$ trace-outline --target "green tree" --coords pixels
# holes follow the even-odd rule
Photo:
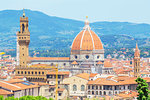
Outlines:
[[[137,99],[140,100],[150,100],[150,94],[149,96],[150,91],[148,89],[149,86],[148,83],[145,82],[147,81],[139,77],[135,80],[138,84],[138,85],[136,89],[138,92],[139,93]]]
[[[46,97],[40,96],[32,96],[28,95],[30,96],[25,96],[18,98],[14,98],[14,96],[5,98],[5,100],[54,100],[51,98],[47,99]],[[4,100],[3,96],[0,96],[0,100]]]
[[[10,97],[4,99],[6,100],[20,100],[18,98],[14,98],[14,96]]]
[[[0,95],[0,100],[3,100],[3,96]]]

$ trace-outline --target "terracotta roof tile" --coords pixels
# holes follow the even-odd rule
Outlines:
[[[73,42],[72,45],[72,49],[70,50],[91,50],[95,49],[96,50],[103,49],[103,46],[101,41],[99,37],[91,30],[84,30],[86,31],[82,30],[76,37]]]
[[[69,75],[71,73],[68,71],[58,71],[58,75]],[[56,74],[56,72],[47,72],[47,74]]]
[[[89,77],[94,77],[99,74],[95,73],[91,73]]]
[[[69,60],[69,57],[29,57],[30,60]]]
[[[75,65],[79,64],[75,61],[74,60],[71,64]]]
[[[13,92],[10,92],[3,89],[0,89],[0,95],[4,95],[13,94]]]
[[[82,73],[75,76],[88,80],[89,80],[89,76],[91,76],[87,73]]]

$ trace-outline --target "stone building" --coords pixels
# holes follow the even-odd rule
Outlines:
[[[112,77],[108,78],[98,78],[94,80],[88,81],[87,86],[87,98],[99,97],[103,97],[107,95],[108,96],[112,96],[120,93],[124,91],[136,91],[137,83],[135,82],[136,78],[134,77]],[[148,81],[147,82],[150,86],[150,78],[143,78]]]
[[[72,97],[76,96],[81,97],[81,98],[86,97],[86,93],[87,85],[89,78],[90,75],[87,73],[80,73],[82,74],[78,74],[74,76],[68,77],[70,78],[65,78],[63,81],[64,86],[68,91],[70,97]]]
[[[8,95],[6,96],[5,94],[5,97],[13,96],[16,98],[17,98],[28,95],[37,96],[39,95],[39,90],[40,86],[36,84],[26,81],[18,79],[11,79],[13,80],[4,81],[0,81],[0,86],[1,92],[5,93],[6,94]]]

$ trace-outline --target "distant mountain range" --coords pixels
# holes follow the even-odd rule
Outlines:
[[[29,28],[31,36],[30,50],[31,49],[39,48],[42,49],[69,49],[75,36],[81,31],[84,26],[84,22],[70,19],[61,18],[53,16],[49,16],[39,11],[25,10],[26,16],[29,17]],[[145,23],[140,24],[125,22],[108,22],[104,21],[102,22],[98,22],[90,23],[91,28],[101,39],[103,43],[105,48],[120,48],[124,47],[131,48],[135,47],[135,42],[138,41],[139,46],[142,47],[150,47],[150,25],[148,24],[143,24]],[[16,32],[19,31],[19,20],[21,15],[22,17],[22,10],[2,10],[4,11],[0,11],[0,45],[1,49],[7,49],[16,48]]]

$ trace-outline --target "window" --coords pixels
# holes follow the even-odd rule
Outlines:
[[[92,91],[92,95],[94,95],[94,91]]]
[[[99,59],[99,56],[97,56],[97,59]]]
[[[28,71],[28,74],[30,74],[30,71]]]
[[[33,75],[33,70],[32,73]]]
[[[41,73],[44,74],[44,72]]]
[[[21,71],[21,74],[23,74],[23,71]]]
[[[64,63],[64,66],[66,66],[66,63]]]
[[[99,86],[100,91],[101,90],[101,86]]]
[[[98,91],[96,91],[96,95],[98,95]]]
[[[61,93],[57,94],[60,96],[61,96]]]
[[[85,59],[89,59],[89,55],[84,56],[87,58]]]
[[[58,75],[58,79],[62,78],[61,77],[61,75]]]
[[[21,37],[18,38],[21,39]]]
[[[19,74],[20,74],[19,70],[18,73]]]
[[[23,55],[24,57],[24,54]]]
[[[60,84],[60,81],[58,81],[58,84]]]
[[[64,85],[64,87],[67,91],[68,89],[68,85]]]
[[[75,85],[73,85],[73,91],[77,91],[77,86]]]
[[[102,92],[100,90],[100,95],[102,95]]]
[[[84,91],[85,90],[85,86],[83,85],[81,85],[81,91]]]
[[[94,89],[94,86],[92,86],[92,89]]]
[[[76,60],[78,58],[76,54],[75,57]]]
[[[26,75],[26,70],[25,73]]]
[[[37,74],[37,72],[34,73]]]
[[[22,32],[24,32],[25,28],[24,24],[22,24]]]
[[[106,92],[104,90],[104,95],[106,95]]]
[[[88,94],[91,94],[90,90],[89,92],[88,90]]]
[[[40,71],[39,74],[41,74]]]
[[[96,89],[98,89],[98,86],[96,86]]]
[[[89,84],[88,89],[90,89],[90,85]]]

